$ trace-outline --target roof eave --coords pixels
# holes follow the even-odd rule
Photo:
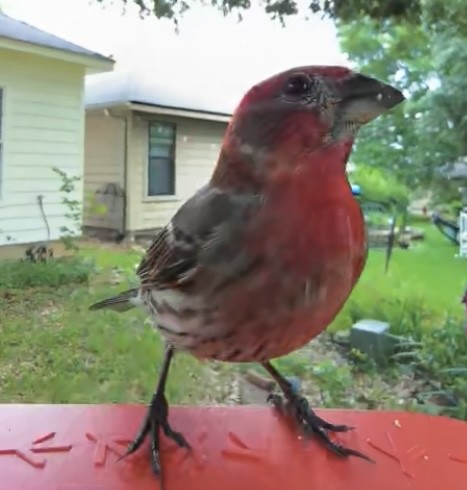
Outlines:
[[[84,66],[87,74],[104,72],[113,70],[115,62],[113,59],[98,54],[92,55],[81,54],[61,49],[53,48],[41,45],[35,44],[0,36],[0,48],[12,50],[49,58],[77,64]]]
[[[232,116],[227,114],[219,113],[215,113],[171,107],[134,102],[114,101],[86,104],[85,109],[89,111],[107,109],[116,109],[125,110],[154,114],[195,119],[200,120],[228,123]]]
[[[129,112],[129,108],[127,103],[117,102],[112,103],[103,103],[85,104],[85,111],[88,113],[110,110],[120,112]]]
[[[135,111],[144,112],[150,114],[156,114],[189,118],[194,119],[228,123],[232,116],[224,113],[217,113],[180,108],[157,105],[147,104],[136,102],[128,102],[127,104],[129,109]]]

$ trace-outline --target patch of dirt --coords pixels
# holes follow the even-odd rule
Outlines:
[[[306,396],[312,407],[336,407],[362,409],[406,409],[420,401],[419,394],[433,388],[429,383],[409,370],[396,376],[391,371],[368,369],[368,372],[353,368],[346,348],[334,343],[328,334],[323,334],[292,355],[300,357],[300,362],[307,370],[307,374],[298,376],[301,386],[301,392]],[[206,391],[205,399],[199,402],[220,405],[251,404],[265,404],[271,384],[267,374],[255,373],[258,379],[252,380],[250,374],[243,372],[235,365],[219,365],[208,363],[207,372],[210,387]],[[328,366],[330,370],[326,376],[320,374],[320,365]]]

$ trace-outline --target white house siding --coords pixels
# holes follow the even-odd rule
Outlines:
[[[59,190],[62,181],[51,169],[55,166],[69,174],[83,177],[84,127],[83,90],[84,80],[84,67],[43,57],[0,49],[0,86],[3,90],[3,181],[0,193],[0,245],[26,243],[47,240],[47,229],[38,204],[38,196],[43,195],[44,209],[50,228],[50,240],[60,238],[60,227],[72,225],[65,216],[67,209],[61,202],[63,195]],[[82,181],[76,183],[76,191],[67,196],[71,199],[82,200]]]
[[[127,227],[128,231],[139,231],[163,227],[182,203],[209,180],[218,158],[227,123],[184,118],[171,118],[160,116],[142,116],[134,114],[133,120],[129,163],[128,182],[128,202],[130,203]],[[151,198],[146,196],[146,180],[148,149],[148,120],[170,121],[176,123],[176,144],[175,197],[163,197]]]
[[[97,111],[88,111],[86,115],[85,130],[85,150],[84,183],[85,195],[93,198],[96,202],[106,205],[106,213],[96,213],[89,209],[85,209],[84,220],[84,226],[101,228],[120,229],[122,225],[123,202],[121,198],[110,195],[99,193],[109,184],[115,184],[124,189],[125,132],[125,122],[121,117],[105,116],[103,110]]]

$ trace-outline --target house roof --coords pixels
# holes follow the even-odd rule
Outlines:
[[[85,102],[87,108],[103,108],[128,104],[166,108],[195,113],[201,116],[210,114],[225,117],[231,116],[237,102],[221,91],[197,88],[195,83],[180,83],[169,81],[167,75],[138,74],[121,71],[114,71],[109,73],[99,74],[86,77]]]
[[[113,63],[112,59],[96,52],[89,50],[26,23],[8,16],[0,11],[0,40],[7,40],[50,49],[81,56],[108,63]]]
[[[438,172],[445,177],[455,180],[458,179],[463,179],[467,178],[467,155],[459,158],[456,162],[444,165],[438,169]]]

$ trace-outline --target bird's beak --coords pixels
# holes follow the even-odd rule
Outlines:
[[[354,74],[341,82],[339,86],[340,104],[345,120],[361,124],[365,124],[404,101],[405,98],[401,91],[387,84],[373,78],[359,74]]]

